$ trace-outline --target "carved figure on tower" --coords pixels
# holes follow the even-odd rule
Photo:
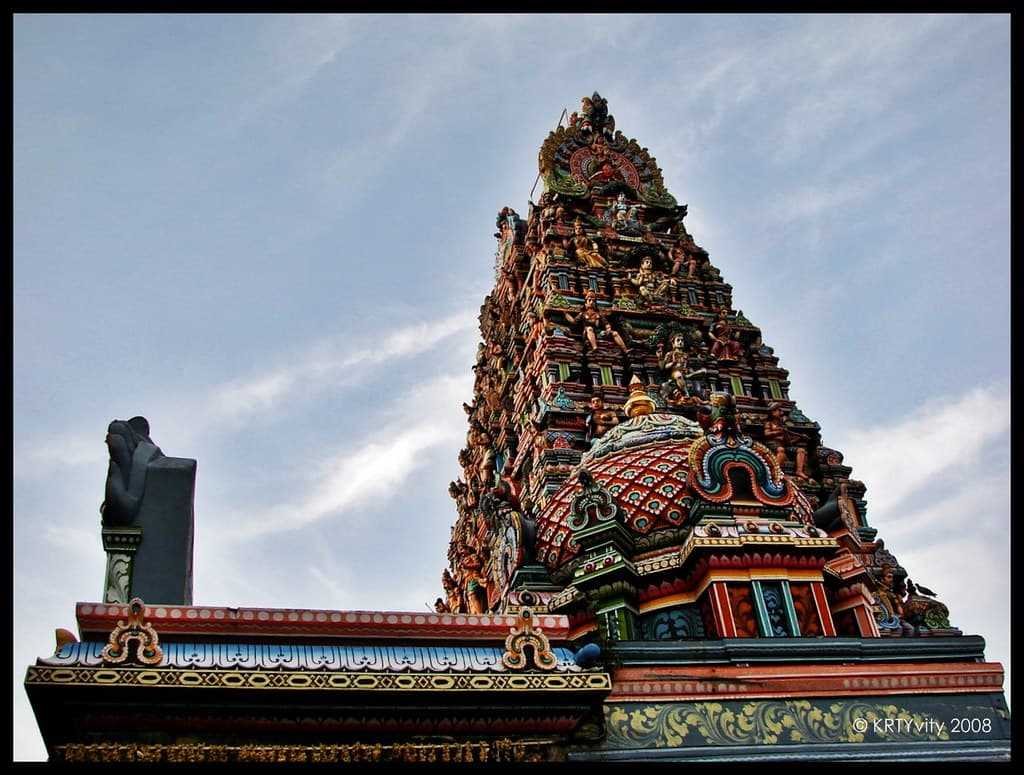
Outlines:
[[[799,480],[810,481],[811,477],[807,467],[807,445],[813,443],[813,439],[807,435],[799,433],[789,428],[786,424],[783,407],[779,402],[773,402],[769,407],[769,416],[765,423],[763,432],[766,444],[774,453],[780,468],[789,458],[789,454],[793,455],[795,462],[795,469],[794,476]]]
[[[643,305],[648,307],[664,305],[665,301],[664,295],[669,288],[675,285],[674,279],[663,276],[661,272],[655,269],[653,259],[646,255],[642,257],[638,271],[630,276],[630,281],[637,289],[638,295]]]
[[[666,378],[661,387],[661,392],[668,402],[676,406],[688,404],[698,405],[704,402],[704,398],[699,391],[692,390],[689,380],[701,374],[706,374],[707,369],[700,366],[701,357],[696,344],[690,342],[686,332],[678,331],[670,337],[670,348],[666,351],[663,343],[659,343],[656,348],[660,366]],[[694,336],[700,336],[696,331]]]
[[[606,225],[617,232],[632,234],[640,233],[640,226],[637,216],[637,206],[627,203],[625,193],[620,191],[614,204],[610,205],[605,212],[603,220]]]
[[[717,313],[715,322],[712,324],[709,335],[712,340],[710,355],[717,360],[725,362],[738,360],[744,351],[742,345],[738,340],[738,333],[728,318],[728,311],[727,307],[720,307]]]
[[[576,258],[581,266],[595,268],[607,268],[607,261],[601,255],[595,242],[587,236],[578,217],[574,223],[574,233],[572,241]]]
[[[569,125],[576,128],[582,132],[598,132],[610,136],[614,135],[614,118],[608,114],[607,100],[596,91],[589,97],[582,97],[579,111],[573,113],[569,119]]]
[[[593,395],[589,402],[589,411],[585,418],[587,426],[589,439],[593,441],[601,437],[609,430],[619,424],[618,414],[614,408],[606,407],[603,398],[599,395]]]
[[[606,337],[613,340],[623,353],[628,355],[629,348],[622,336],[618,333],[597,306],[596,295],[589,288],[585,294],[583,310],[575,316],[568,312],[563,313],[569,324],[574,326],[581,325],[583,329],[583,333],[591,351],[597,351],[597,339]]]
[[[881,574],[875,593],[876,617],[880,630],[887,634],[896,636],[911,637],[917,634],[916,627],[904,618],[904,607],[902,597],[898,591],[895,573],[892,567],[884,564],[881,569]]]

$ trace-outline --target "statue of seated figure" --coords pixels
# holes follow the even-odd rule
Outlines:
[[[136,416],[126,421],[114,419],[109,425],[106,438],[110,459],[105,489],[105,499],[100,508],[103,525],[108,527],[132,525],[138,515],[145,487],[147,468],[150,462],[163,456],[162,452],[152,441],[149,436],[150,431],[148,422],[144,417]]]

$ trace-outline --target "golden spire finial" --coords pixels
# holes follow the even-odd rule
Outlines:
[[[647,394],[646,387],[635,374],[631,380],[629,386],[631,395],[624,404],[623,409],[626,415],[630,418],[653,413],[656,407],[654,400]]]

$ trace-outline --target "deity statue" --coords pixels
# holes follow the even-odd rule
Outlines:
[[[597,307],[596,296],[593,291],[588,289],[585,295],[584,306],[583,310],[576,316],[568,312],[563,313],[570,325],[582,324],[584,335],[592,351],[597,351],[597,338],[604,337],[611,338],[622,351],[628,355],[629,349],[624,339],[613,327]]]
[[[807,444],[813,443],[813,439],[807,435],[796,432],[786,426],[782,405],[774,401],[769,407],[769,416],[764,425],[764,436],[766,443],[775,453],[776,460],[780,467],[788,460],[788,455],[791,451],[795,458],[795,478],[807,481],[811,480],[807,467]]]
[[[901,595],[897,592],[895,573],[890,565],[882,565],[881,578],[875,591],[875,602],[877,607],[876,616],[880,629],[895,635],[898,629],[900,635],[907,637],[916,635],[916,628],[904,618],[904,607]]]
[[[738,359],[744,350],[738,339],[738,333],[728,319],[728,309],[722,306],[717,312],[716,321],[712,324],[709,335],[712,340],[710,355],[720,361],[733,361]]]
[[[589,401],[590,410],[586,416],[586,421],[589,437],[593,441],[601,437],[609,430],[620,423],[615,409],[606,407],[602,397],[594,394]]]
[[[600,254],[597,244],[586,235],[581,223],[578,218],[574,224],[574,235],[572,239],[575,255],[580,265],[593,268],[607,268],[607,261]]]
[[[702,374],[706,374],[706,369],[700,367],[700,355],[695,346],[690,344],[685,333],[680,331],[672,335],[670,341],[671,347],[666,351],[663,344],[659,343],[656,350],[660,366],[666,377],[666,381],[662,383],[662,394],[668,402],[677,405],[691,404],[696,405],[703,402],[703,398],[692,391],[688,380]]]
[[[607,208],[604,217],[604,221],[609,227],[618,232],[638,231],[640,227],[637,217],[637,207],[626,202],[625,192],[619,192],[616,202]]]
[[[629,278],[632,285],[636,286],[641,302],[647,306],[656,306],[664,304],[664,295],[667,289],[674,286],[674,280],[669,277],[662,277],[661,273],[654,269],[653,259],[649,256],[644,256],[641,260],[639,270]]]

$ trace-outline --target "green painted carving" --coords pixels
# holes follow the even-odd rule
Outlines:
[[[639,198],[645,203],[650,205],[667,209],[675,208],[677,204],[677,200],[661,185],[656,183],[646,186],[641,186],[639,190]]]
[[[548,299],[546,303],[548,307],[557,308],[568,308],[572,306],[565,297],[565,296],[559,293],[555,293]]]
[[[549,190],[560,194],[577,197],[585,197],[588,192],[587,186],[573,180],[569,174],[565,173],[558,169],[553,169],[545,179],[546,187]]]
[[[118,603],[125,604],[129,602],[131,567],[131,556],[126,554],[110,553],[108,557],[108,563],[104,597],[104,603]]]

